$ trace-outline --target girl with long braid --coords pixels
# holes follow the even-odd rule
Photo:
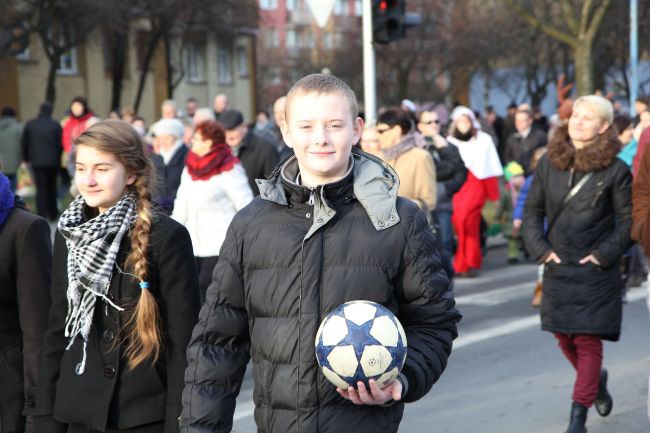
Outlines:
[[[199,310],[198,281],[190,238],[185,228],[152,208],[150,189],[153,167],[138,133],[127,123],[117,120],[107,120],[90,127],[76,139],[75,182],[80,194],[61,216],[54,244],[52,303],[43,351],[41,373],[37,387],[28,394],[27,413],[35,416],[37,431],[59,432],[122,431],[147,433],[178,431],[186,347]]]

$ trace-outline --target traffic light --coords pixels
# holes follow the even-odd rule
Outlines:
[[[386,44],[392,41],[405,37],[405,29],[403,25],[405,10],[405,0],[373,0],[372,9],[373,35],[373,41],[379,43]]]
[[[406,29],[420,24],[421,18],[418,13],[410,13],[406,12],[406,0],[372,0],[372,7],[373,33],[373,41],[378,43],[387,44],[393,41],[406,37]]]

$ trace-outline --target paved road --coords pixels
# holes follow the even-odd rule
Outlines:
[[[505,249],[490,249],[486,262],[486,271],[476,279],[457,281],[455,290],[458,305],[464,316],[447,371],[429,394],[421,401],[408,405],[400,431],[411,433],[465,433],[469,432],[492,433],[561,433],[567,427],[574,373],[556,346],[555,338],[539,329],[538,311],[529,305],[536,274],[536,266],[531,264],[505,267]],[[610,372],[610,386],[614,399],[614,410],[608,418],[601,418],[591,409],[587,425],[590,433],[638,433],[650,431],[646,408],[650,347],[649,325],[644,286],[629,293],[629,302],[624,309],[624,327],[621,342],[605,344],[605,362]],[[252,379],[248,373],[238,403],[233,432],[252,433],[256,431],[252,417]]]

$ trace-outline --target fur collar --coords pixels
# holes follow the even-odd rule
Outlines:
[[[548,147],[548,157],[551,164],[558,169],[563,170],[567,170],[573,167],[576,171],[585,172],[591,172],[603,169],[610,165],[616,157],[622,146],[615,128],[611,127],[596,139],[596,141],[582,149],[578,150],[573,146],[568,133],[568,126],[564,125],[556,130]]]

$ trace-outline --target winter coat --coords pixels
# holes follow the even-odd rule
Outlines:
[[[353,149],[353,166],[347,176],[337,182],[312,189],[294,184],[298,169],[295,156],[274,171],[269,180],[258,181],[262,195],[235,216],[230,227],[188,350],[189,363],[183,397],[182,432],[227,432],[231,429],[235,401],[249,358],[253,359],[255,419],[260,433],[396,432],[401,419],[405,402],[412,402],[424,396],[444,371],[456,332],[456,324],[460,319],[425,216],[412,201],[396,197],[399,183],[395,172],[383,161]],[[386,407],[356,406],[340,396],[319,370],[314,351],[314,342],[318,326],[326,314],[344,302],[361,299],[378,302],[396,313],[404,327],[408,341],[408,355],[401,376],[407,389],[402,400]]]
[[[518,163],[523,167],[526,174],[527,175],[531,174],[530,169],[530,165],[534,151],[538,148],[545,146],[547,143],[547,137],[544,131],[533,126],[532,128],[524,140],[518,132],[512,134],[508,138],[504,157],[506,162],[514,161]]]
[[[80,117],[69,116],[63,125],[62,140],[63,150],[68,153],[74,151],[73,146],[74,140],[78,137],[94,122],[98,120],[91,111]]]
[[[17,172],[22,160],[21,143],[21,137],[24,126],[16,121],[15,117],[8,116],[4,116],[0,118],[0,161],[2,161],[3,168],[2,171],[7,174],[13,175]]]
[[[81,375],[75,374],[75,367],[82,359],[83,340],[77,339],[67,351],[68,339],[64,334],[67,305],[66,295],[68,278],[66,268],[68,251],[64,237],[57,232],[54,247],[52,302],[44,345],[38,386],[27,396],[35,403],[29,407],[29,415],[46,415],[38,418],[44,432],[60,431],[62,423],[73,423],[85,426],[92,430],[125,429],[151,423],[164,422],[164,432],[178,432],[178,419],[181,409],[181,394],[186,363],[185,350],[198,314],[199,304],[198,278],[190,239],[186,229],[165,215],[154,216],[149,245],[149,270],[147,279],[159,309],[163,349],[154,369],[149,359],[131,371],[128,367],[123,345],[115,344],[120,335],[121,324],[131,316],[131,308],[121,312],[101,301],[97,301],[86,352],[87,356],[85,372]],[[108,297],[119,306],[127,306],[139,298],[141,290],[136,279],[114,269]],[[130,243],[126,235],[115,263],[123,270]],[[52,423],[51,414],[58,421]]]
[[[222,244],[226,236],[227,229],[236,212],[252,201],[253,197],[246,174],[240,164],[236,164],[231,170],[222,172],[206,180],[192,180],[187,168],[183,171],[174,206],[172,218],[185,226],[191,237],[195,257],[209,257],[218,256]]]
[[[436,173],[434,164],[431,155],[425,150],[421,148],[413,147],[402,153],[392,159],[385,159],[397,173],[399,178],[399,189],[398,194],[403,197],[413,200],[418,206],[426,212],[430,212],[436,208]]]
[[[0,224],[0,361],[0,402],[0,432],[21,432],[25,427],[25,420],[22,415],[25,398],[25,389],[33,387],[36,381],[43,337],[47,323],[47,317],[50,305],[50,294],[52,251],[49,225],[44,219],[27,211],[23,203],[17,199],[5,222]],[[33,401],[27,400],[27,406],[31,405]]]
[[[561,264],[547,263],[544,275],[544,295],[541,312],[542,328],[549,331],[570,334],[594,334],[610,340],[619,339],[622,311],[621,294],[622,282],[617,262],[630,246],[631,210],[631,174],[624,162],[616,158],[620,145],[615,129],[611,128],[590,145],[578,151],[572,146],[566,126],[557,130],[545,156],[539,161],[524,209],[523,234],[528,251],[543,263],[553,250],[561,260]],[[544,218],[552,220],[565,196],[589,171],[594,175],[567,205],[548,234],[544,233]],[[582,265],[578,262],[592,253],[601,265],[590,263]]]
[[[52,119],[50,112],[41,112],[37,118],[29,121],[26,125],[22,135],[22,142],[23,160],[31,164],[32,168],[56,168],[60,166],[62,149],[62,129],[59,123]]]
[[[633,206],[632,217],[633,223],[631,237],[642,245],[645,252],[646,256],[650,256],[650,152],[645,152],[639,162],[638,171],[634,180],[633,189]]]
[[[153,201],[168,215],[172,213],[178,189],[181,182],[181,178],[189,150],[186,145],[181,145],[174,154],[168,164],[165,164],[161,155],[152,155],[155,169],[157,182],[156,183],[153,196]]]
[[[460,190],[467,177],[467,170],[457,147],[448,143],[448,145],[440,148],[430,145],[427,149],[432,155],[435,166],[436,179],[437,183],[436,188],[437,195],[436,206],[436,210],[449,211],[453,211],[452,198],[454,194]]]
[[[240,161],[248,177],[250,187],[255,196],[259,195],[259,189],[256,183],[256,179],[263,179],[271,173],[278,162],[278,154],[272,143],[255,134],[252,130],[249,130],[239,147],[236,155]]]

